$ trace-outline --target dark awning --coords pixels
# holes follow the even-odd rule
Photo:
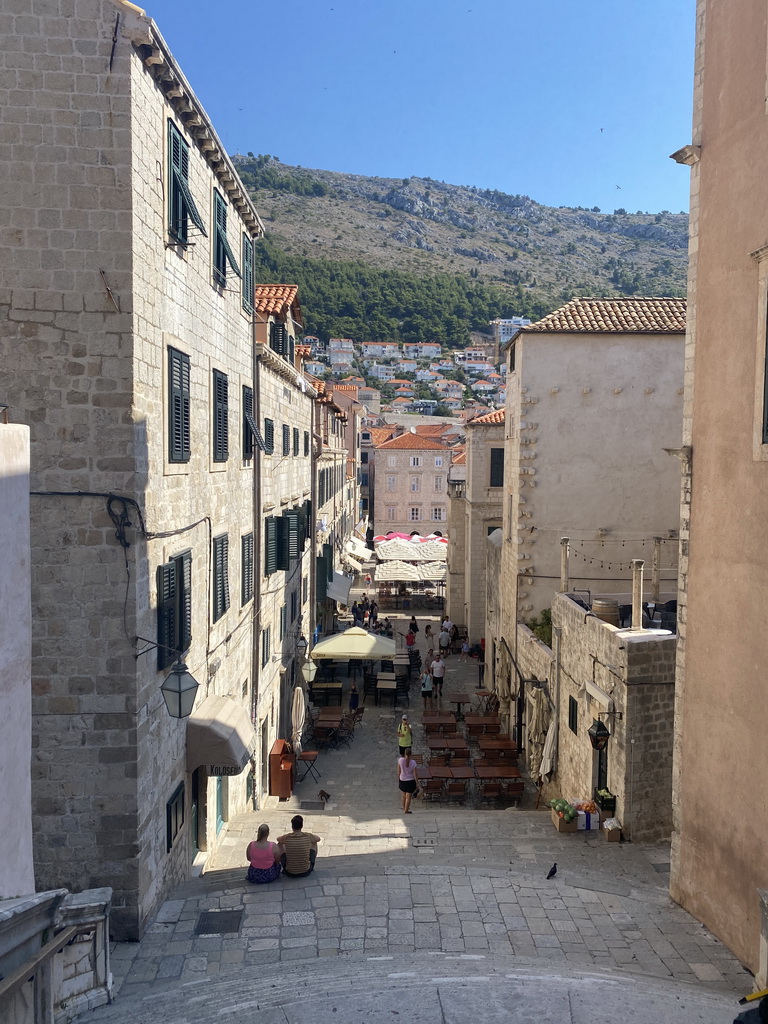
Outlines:
[[[206,766],[209,775],[237,775],[246,767],[256,747],[256,736],[246,709],[231,697],[223,696],[212,696],[205,699],[189,718],[187,728],[187,767],[190,772],[201,766]]]

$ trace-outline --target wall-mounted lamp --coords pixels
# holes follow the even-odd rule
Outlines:
[[[600,751],[605,749],[610,738],[611,734],[603,721],[601,721],[601,716],[611,716],[619,719],[623,719],[623,713],[615,711],[598,712],[598,717],[594,720],[593,724],[588,731],[589,740],[593,749]]]
[[[179,658],[172,667],[169,675],[160,688],[170,716],[177,719],[189,717],[192,712],[199,684],[188,670],[184,661]]]
[[[308,643],[305,637],[302,634],[297,641],[296,645],[296,649],[298,654],[300,658],[304,658],[306,654],[308,646]]]

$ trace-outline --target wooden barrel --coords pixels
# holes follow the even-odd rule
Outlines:
[[[591,609],[595,616],[612,625],[619,627],[620,623],[618,601],[611,599],[593,599]]]

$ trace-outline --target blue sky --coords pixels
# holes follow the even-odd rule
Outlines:
[[[385,177],[428,176],[442,181],[526,194],[544,204],[677,212],[688,208],[688,171],[669,160],[669,154],[690,141],[695,0],[375,0],[222,0],[217,4],[195,0],[148,0],[147,13],[155,20],[230,152],[270,153],[291,164]]]

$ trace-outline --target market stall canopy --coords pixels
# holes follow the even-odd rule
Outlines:
[[[376,582],[401,581],[418,581],[421,579],[419,567],[402,561],[388,561],[382,563],[375,568],[375,576]]]
[[[408,561],[421,561],[429,558],[429,553],[425,551],[424,546],[401,539],[395,539],[379,544],[376,549],[376,555],[379,559],[386,560],[394,559]]]
[[[326,595],[327,597],[345,605],[349,605],[349,594],[354,578],[337,570],[334,572],[333,579],[327,584]]]
[[[372,553],[363,542],[352,536],[346,541],[345,550],[351,554],[357,559],[364,562],[372,557]]]
[[[342,560],[346,566],[350,566],[356,573],[360,573],[362,570],[362,565],[350,552],[345,552],[342,557]]]
[[[360,627],[353,627],[329,637],[316,644],[309,655],[314,660],[327,659],[361,659],[374,660],[395,658],[395,640],[371,633]]]
[[[256,736],[246,709],[231,697],[223,696],[209,696],[194,710],[187,723],[187,769],[192,771],[205,764],[209,774],[214,776],[238,774],[246,767],[256,747]]]
[[[448,545],[446,540],[436,540],[428,540],[424,541],[420,544],[419,549],[422,557],[430,560],[447,561]]]
[[[447,565],[443,562],[428,562],[418,566],[421,579],[427,581],[444,581],[447,577]]]

